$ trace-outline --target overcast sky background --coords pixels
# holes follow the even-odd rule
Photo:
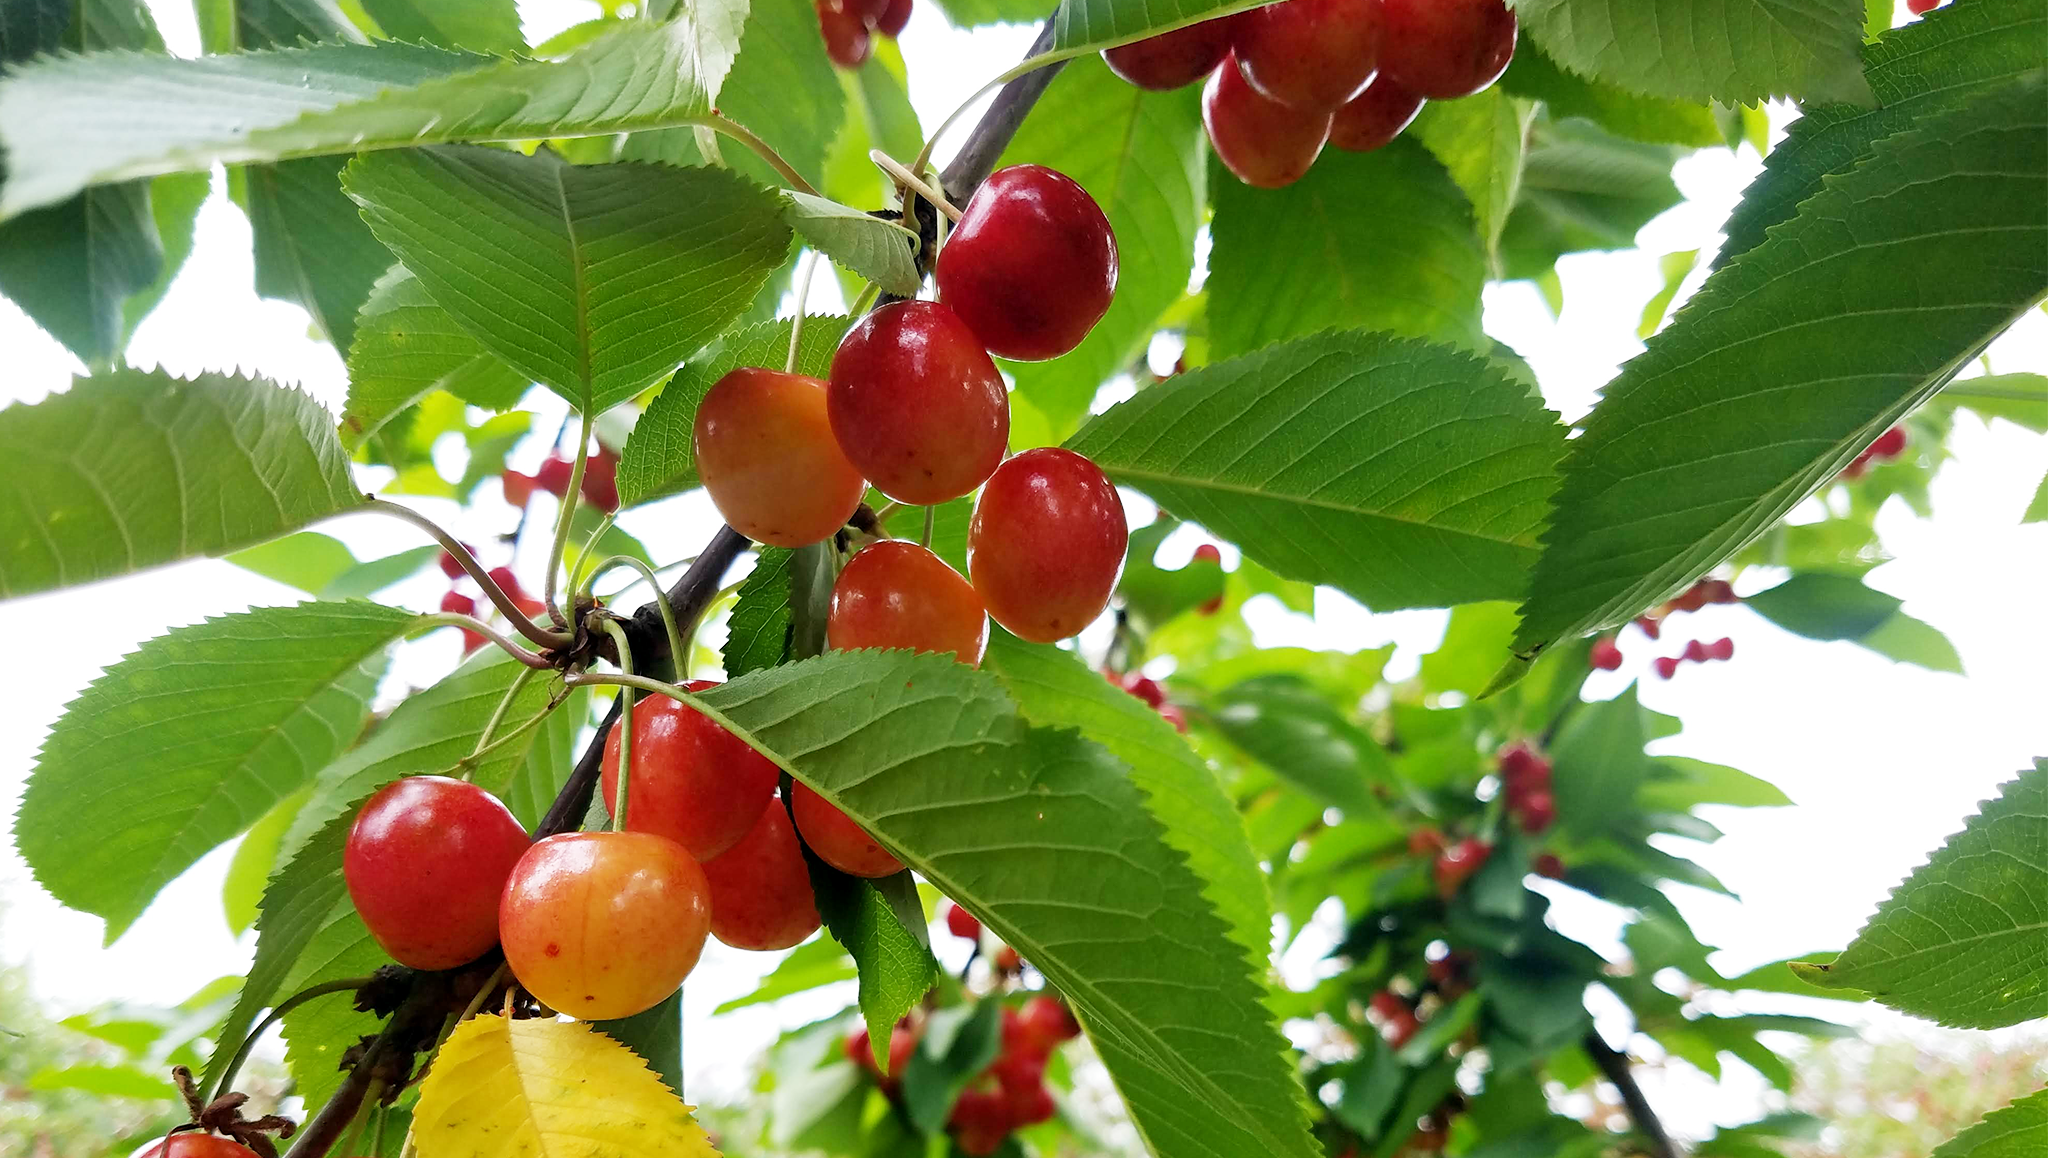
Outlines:
[[[1641,699],[1687,724],[1662,750],[1733,765],[1778,783],[1797,805],[1779,810],[1708,810],[1728,836],[1710,848],[1672,840],[1742,896],[1739,902],[1680,887],[1675,897],[1726,973],[1795,954],[1841,947],[1890,888],[2034,755],[2048,754],[2048,615],[2039,578],[2048,572],[2048,525],[2018,522],[2048,463],[2048,438],[1963,415],[1933,490],[1934,519],[1921,521],[1895,504],[1879,520],[1891,561],[1869,579],[1948,635],[1964,659],[1963,678],[1895,664],[1847,644],[1820,644],[1790,636],[1740,607],[1714,607],[1675,625],[1661,646],[1624,634],[1625,671],[1596,677],[1590,694],[1610,696],[1688,638],[1735,638],[1734,662],[1684,668],[1671,683],[1647,679]],[[1644,228],[1634,252],[1569,257],[1559,264],[1566,308],[1557,320],[1527,282],[1490,288],[1485,325],[1535,367],[1551,406],[1573,419],[1640,344],[1634,333],[1641,306],[1661,285],[1659,254],[1707,247],[1761,160],[1749,151],[1706,150],[1677,170],[1687,201]],[[65,1012],[114,998],[173,1003],[216,976],[245,969],[254,941],[229,936],[218,893],[230,849],[217,850],[172,886],[120,942],[103,948],[101,920],[60,908],[34,885],[10,844],[0,856],[0,958],[28,965],[37,993]],[[0,673],[0,815],[10,816],[49,723],[102,668],[164,630],[257,605],[297,602],[298,593],[219,561],[203,561],[10,603],[9,619],[62,631],[63,645]],[[134,340],[130,361],[182,373],[237,367],[303,386],[337,413],[346,391],[342,363],[297,307],[253,296],[247,221],[222,195],[218,174],[189,263]],[[737,1094],[739,1061],[779,1031],[837,1008],[851,995],[843,988],[710,1020],[715,1004],[749,990],[776,958],[711,946],[687,991],[692,1095]],[[914,102],[927,127],[1022,54],[1032,28],[953,31],[930,3],[920,5],[902,41]],[[1399,643],[1392,674],[1403,675],[1442,638],[1443,612],[1372,615],[1341,595],[1320,592],[1315,621],[1266,605],[1251,609],[1263,642],[1352,649]],[[35,401],[67,386],[76,364],[12,305],[0,299],[0,404]],[[1692,1137],[1753,1111],[1763,1083],[1737,1064],[1717,1097],[1704,1097],[1684,1067],[1645,1083],[1674,1127]],[[663,563],[692,553],[716,524],[701,493],[637,509],[620,520]],[[320,527],[368,558],[422,544],[422,536],[400,523],[354,515]],[[2035,310],[1989,353],[1997,371],[2048,370],[2048,317]],[[447,630],[403,650],[386,693],[429,682],[454,663],[458,645]],[[464,516],[452,504],[409,500],[477,543],[511,527],[517,515],[492,499]],[[533,41],[597,12],[595,4],[561,0],[521,5]],[[1613,937],[1615,914],[1592,904],[1563,906],[1559,919],[1597,945]],[[152,3],[173,53],[197,53],[189,4]],[[535,392],[536,432],[513,460],[530,471],[563,412],[551,395]],[[430,610],[446,585],[433,570],[381,597]],[[1291,979],[1312,977],[1316,953],[1301,950],[1284,962]],[[1902,1018],[1870,1011],[1879,1033],[1918,1032]],[[834,279],[819,278],[813,309],[835,304]],[[544,543],[520,568],[536,578]]]

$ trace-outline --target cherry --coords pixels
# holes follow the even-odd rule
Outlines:
[[[607,449],[602,447],[587,457],[580,492],[586,502],[597,509],[609,513],[618,510],[619,496],[616,481],[617,457]]]
[[[1105,314],[1113,299],[1118,273],[1118,253],[1113,231],[1103,211],[1085,189],[1065,175],[1041,165],[1023,164],[996,170],[976,191],[939,253],[934,276],[941,297],[991,353],[1014,360],[1037,361],[1057,357],[1075,348]]]
[[[976,1158],[992,1155],[1001,1148],[1012,1127],[1007,1098],[1000,1091],[984,1091],[969,1088],[961,1093],[948,1118],[948,1124],[955,1132],[955,1142],[961,1152]]]
[[[1452,99],[1471,95],[1490,87],[1505,71],[1513,55],[1517,33],[1517,19],[1502,0],[1380,0],[1383,32],[1381,71],[1415,93],[1431,99]]]
[[[863,481],[834,438],[827,412],[827,385],[819,379],[762,368],[742,367],[725,374],[708,392],[695,417],[693,441],[698,474],[718,511],[735,530],[761,543],[794,548],[820,541],[837,532],[858,507],[864,492]]]
[[[1707,652],[1704,642],[1697,640],[1692,640],[1686,646],[1682,655],[1682,659],[1697,663],[1707,662]]]
[[[1161,705],[1158,709],[1160,717],[1173,726],[1177,732],[1185,734],[1187,730],[1186,714],[1179,706],[1169,703]]]
[[[1004,944],[995,953],[993,963],[997,972],[1006,975],[1016,975],[1021,973],[1023,965],[1021,957],[1013,947]]]
[[[1137,672],[1119,676],[1112,672],[1105,672],[1106,676],[1111,682],[1156,710],[1162,709],[1166,703],[1164,688],[1156,681]]]
[[[1373,994],[1369,1002],[1369,1009],[1383,1020],[1389,1021],[1411,1014],[1412,1010],[1404,999],[1390,990],[1381,990]]]
[[[848,816],[804,784],[795,783],[792,805],[797,828],[812,851],[829,865],[853,876],[873,879],[890,876],[903,870],[903,865]]]
[[[1651,640],[1656,640],[1660,638],[1661,630],[1661,621],[1656,617],[1649,615],[1643,615],[1634,620],[1639,629]]]
[[[1476,838],[1467,837],[1449,847],[1437,857],[1434,867],[1434,874],[1440,893],[1447,898],[1454,894],[1462,884],[1482,867],[1492,851],[1491,845]]]
[[[1306,174],[1322,150],[1331,130],[1330,112],[1295,110],[1263,96],[1245,80],[1233,54],[1212,72],[1203,90],[1203,119],[1210,141],[1219,159],[1237,178],[1254,187],[1279,188],[1292,184]]]
[[[1377,72],[1380,40],[1379,0],[1289,0],[1245,12],[1235,38],[1235,51],[1246,80],[1268,98],[1294,108],[1316,111],[1333,110],[1360,94]]]
[[[1019,1127],[1039,1124],[1048,1121],[1057,1114],[1057,1105],[1050,1093],[1042,1083],[1029,1088],[1013,1092],[1007,1100],[1010,1120]]]
[[[573,473],[573,461],[557,454],[544,461],[533,476],[534,484],[540,489],[560,497],[565,496]]]
[[[1923,15],[1933,10],[1941,5],[1942,0],[1907,0],[1907,8],[1910,13],[1916,16]]]
[[[443,574],[452,580],[460,578],[467,573],[462,565],[451,552],[443,549],[438,556],[438,565]],[[474,557],[475,549],[466,543],[461,545]]]
[[[1624,657],[1613,637],[1609,636],[1595,641],[1589,655],[1589,664],[1593,669],[1611,671],[1619,669],[1622,665]]]
[[[1042,1084],[1049,1055],[1019,1050],[1002,1054],[989,1070],[1005,1093],[1012,1094],[1032,1089]]]
[[[441,597],[439,608],[442,612],[473,616],[477,613],[477,605],[475,599],[456,591],[448,591]]]
[[[190,1131],[171,1135],[168,1139],[154,1138],[146,1142],[131,1154],[129,1158],[253,1158],[254,1151],[232,1140],[205,1133]]]
[[[646,832],[573,832],[549,837],[531,846],[514,868],[501,899],[498,923],[506,960],[522,986],[547,1007],[586,1020],[618,1019],[650,1009],[676,990],[698,962],[711,920],[708,882],[700,866],[673,840]]]
[[[1724,637],[1706,645],[1705,652],[1707,660],[1727,661],[1732,659],[1734,652],[1734,646],[1732,638]]]
[[[862,14],[850,0],[818,0],[815,6],[827,55],[832,62],[844,68],[857,69],[868,60],[872,52],[872,43],[868,28]]]
[[[1418,116],[1426,100],[1389,77],[1381,76],[1370,83],[1362,93],[1338,109],[1333,118],[1329,143],[1343,150],[1365,153],[1382,148],[1403,132]]]
[[[1140,88],[1156,91],[1175,90],[1205,77],[1230,53],[1239,20],[1236,15],[1202,22],[1103,51],[1104,60],[1115,75]]]
[[[945,922],[949,931],[957,937],[971,941],[979,941],[981,926],[979,920],[958,905],[949,902],[945,915]]]
[[[1550,762],[1526,743],[1518,741],[1502,749],[1498,757],[1498,764],[1509,794],[1520,794],[1549,787],[1553,771]]]
[[[509,567],[500,566],[487,571],[487,577],[509,597],[516,601],[525,598],[524,590],[514,571]]]
[[[1033,642],[1051,642],[1075,634],[1103,612],[1113,591],[1126,549],[1129,529],[1118,492],[1096,465],[1082,455],[1061,448],[1045,447],[1025,451],[1003,463],[985,485],[970,522],[967,555],[972,582],[990,616],[1017,636]]]
[[[1446,849],[1447,843],[1443,833],[1433,826],[1426,826],[1411,831],[1408,835],[1408,847],[1411,855],[1417,857],[1435,857]]]
[[[1197,546],[1193,554],[1194,560],[1209,562],[1221,566],[1222,558],[1220,550],[1214,543],[1203,543]],[[1208,616],[1216,614],[1222,607],[1225,597],[1220,594],[1198,605],[1196,609],[1199,615]]]
[[[674,841],[699,862],[720,856],[746,837],[767,808],[779,782],[779,771],[773,763],[723,727],[684,704],[664,696],[651,696],[635,705],[625,826],[629,831],[654,833]],[[619,729],[607,736],[602,765],[602,797],[615,814],[618,806]],[[684,690],[699,693],[717,685],[715,681],[696,680],[685,683]]]
[[[1420,1030],[1420,1022],[1412,1012],[1405,1012],[1399,1016],[1389,1020],[1384,1029],[1384,1035],[1391,1046],[1398,1049],[1406,1044]]]
[[[1552,879],[1562,879],[1566,871],[1565,866],[1560,857],[1553,853],[1544,852],[1537,855],[1533,863],[1533,870],[1539,875]]]
[[[1519,801],[1518,814],[1520,825],[1525,832],[1535,834],[1546,830],[1555,822],[1557,810],[1553,793],[1539,789],[1529,793]]]
[[[496,904],[510,872],[530,845],[527,833],[502,802],[477,785],[445,777],[421,776],[397,780],[372,795],[358,813],[344,847],[343,878],[358,912],[377,943],[400,964],[423,970],[444,970],[469,962],[490,949],[497,940]]]
[[[909,648],[922,652],[951,653],[960,662],[973,666],[980,662],[988,639],[987,617],[971,584],[926,548],[901,540],[880,540],[860,550],[847,565],[833,587],[827,621],[827,643],[832,649]]]
[[[1904,426],[1893,426],[1871,443],[1865,452],[1872,457],[1879,459],[1890,459],[1898,457],[1906,448],[1908,436]]]
[[[510,506],[522,509],[528,505],[537,485],[537,478],[515,470],[506,469],[501,477],[501,487],[504,500]]]
[[[913,10],[914,0],[888,0],[887,6],[877,18],[875,24],[875,30],[890,38],[898,37],[907,25]]]
[[[1653,662],[1653,668],[1660,679],[1669,680],[1673,677],[1680,664],[1680,659],[1676,657],[1657,657]]]
[[[883,493],[900,502],[927,506],[963,496],[986,480],[999,463],[1008,440],[1009,405],[1002,378],[973,331],[948,304],[913,299],[884,306],[866,315],[848,332],[834,355],[827,397],[830,428],[846,458]]]
[[[1726,580],[1718,578],[1704,578],[1695,586],[1703,593],[1704,601],[1711,604],[1732,604],[1740,602],[1731,584]]]
[[[1080,1026],[1063,1001],[1046,994],[1040,994],[1029,999],[1018,1016],[1024,1040],[1030,1043],[1035,1052],[1048,1053],[1062,1042],[1080,1036]]]
[[[737,845],[701,864],[710,892],[711,934],[730,947],[759,951],[786,949],[799,944],[820,926],[806,863],[785,809],[772,801]]]

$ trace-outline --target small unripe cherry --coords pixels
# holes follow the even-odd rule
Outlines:
[[[1330,112],[1358,95],[1377,72],[1381,31],[1378,16],[1378,0],[1286,0],[1245,12],[1235,38],[1235,52],[1247,82],[1267,97],[1291,108]]]
[[[913,300],[889,304],[867,314],[849,330],[834,355],[827,397],[830,430],[846,459],[880,491],[899,502],[926,506],[962,497],[986,480],[1000,461],[1009,439],[1009,404],[1003,381],[977,335],[947,303]]]
[[[715,506],[734,530],[761,543],[793,548],[821,541],[837,532],[858,507],[864,492],[863,480],[834,437],[827,409],[827,385],[817,378],[745,366],[726,373],[707,393],[694,419],[693,443],[697,471]]]
[[[1391,78],[1383,75],[1370,83],[1363,92],[1335,112],[1329,136],[1329,143],[1337,148],[1360,153],[1374,151],[1387,145],[1415,120],[1426,101]]]
[[[1193,556],[1194,560],[1212,563],[1220,567],[1222,560],[1220,549],[1214,543],[1202,543],[1196,547]],[[1196,606],[1197,613],[1204,616],[1211,616],[1220,611],[1224,601],[1224,596],[1220,594]]]
[[[1075,634],[1102,613],[1114,588],[1127,546],[1128,524],[1119,495],[1102,471],[1086,457],[1062,448],[1043,447],[1025,451],[1002,464],[983,488],[969,526],[968,559],[971,580],[989,615],[1013,633],[1031,642],[1052,642]]]
[[[349,894],[370,933],[396,962],[421,970],[442,970],[465,964],[486,952],[498,941],[497,904],[510,873],[531,844],[527,833],[501,801],[475,784],[439,776],[419,776],[398,780],[372,795],[357,814],[344,847],[342,871]]]
[[[945,918],[947,928],[954,936],[971,941],[978,941],[981,933],[981,925],[978,919],[955,903],[948,902]]]
[[[818,929],[821,923],[801,847],[781,802],[771,801],[744,837],[727,851],[701,864],[710,890],[711,934],[729,947],[764,952],[794,947]]]
[[[872,52],[872,43],[868,26],[857,5],[848,0],[817,0],[815,7],[827,56],[835,64],[843,68],[857,69],[867,61]]]
[[[926,548],[903,540],[880,540],[860,550],[846,566],[833,586],[827,621],[827,643],[832,649],[907,648],[922,652],[951,653],[959,662],[974,666],[981,661],[988,637],[987,618],[971,583]]]
[[[1589,665],[1596,670],[1612,671],[1619,669],[1623,662],[1623,654],[1612,636],[1606,636],[1595,641],[1589,654]]]
[[[872,879],[890,876],[903,870],[903,865],[853,820],[806,785],[796,782],[792,799],[792,809],[798,830],[813,853],[833,867],[850,875]]]
[[[1113,231],[1101,208],[1082,186],[1060,172],[1040,165],[1022,163],[997,170],[978,187],[940,251],[933,276],[941,296],[990,353],[1015,360],[1036,361],[1057,357],[1074,349],[1105,314],[1113,299],[1118,273],[1118,253]]]
[[[1281,188],[1298,180],[1311,169],[1331,131],[1331,111],[1295,110],[1263,96],[1245,80],[1233,54],[1213,71],[1203,90],[1203,119],[1212,147],[1225,167],[1245,183],[1259,188]]]
[[[197,1131],[187,1131],[172,1135],[167,1139],[160,1137],[147,1141],[131,1154],[129,1158],[253,1158],[255,1151],[229,1139]]]
[[[1472,95],[1492,85],[1504,73],[1514,53],[1518,22],[1503,0],[1380,0],[1383,35],[1380,69],[1413,92],[1430,99],[1452,99]]]
[[[890,0],[876,20],[874,30],[887,37],[894,38],[899,36],[907,25],[913,11],[914,0]]]
[[[1239,16],[1232,16],[1206,21],[1103,51],[1104,60],[1115,75],[1138,87],[1155,91],[1178,89],[1199,80],[1213,70],[1231,50]]]
[[[770,806],[779,778],[779,770],[770,760],[712,720],[676,700],[654,695],[635,705],[626,819],[628,831],[655,833],[676,842],[699,862],[720,856],[741,841]],[[604,747],[601,782],[606,806],[617,814],[621,729],[614,728]],[[685,691],[698,692],[717,686],[715,681],[696,680],[683,684]]]

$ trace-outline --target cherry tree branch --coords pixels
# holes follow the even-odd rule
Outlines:
[[[1595,1029],[1585,1035],[1583,1047],[1609,1082],[1616,1087],[1630,1116],[1653,1158],[1682,1158],[1681,1152],[1670,1137],[1635,1079],[1627,1056],[1608,1045]]]
[[[964,206],[984,179],[988,176],[1032,108],[1065,64],[1062,60],[1037,69],[1004,84],[956,156],[941,173],[941,187],[954,204]],[[1055,21],[1049,16],[1024,57],[1028,60],[1051,50],[1055,33]]]

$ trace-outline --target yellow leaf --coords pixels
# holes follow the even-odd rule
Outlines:
[[[486,1015],[463,1022],[442,1046],[423,1085],[412,1131],[421,1158],[719,1158],[703,1129],[692,1119],[691,1110],[631,1050],[583,1023]]]

